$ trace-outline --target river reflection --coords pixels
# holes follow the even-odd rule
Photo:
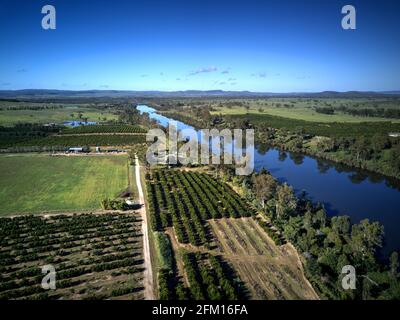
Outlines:
[[[286,182],[294,187],[297,194],[306,191],[308,196],[312,201],[321,203],[330,216],[342,214],[349,215],[354,223],[366,218],[372,221],[380,221],[385,227],[385,245],[382,251],[383,255],[388,255],[391,251],[400,249],[400,237],[399,233],[400,221],[400,185],[398,181],[376,174],[328,161],[294,153],[281,151],[264,145],[257,145],[257,151],[255,157],[255,168],[258,172],[263,167],[267,169],[281,182]]]

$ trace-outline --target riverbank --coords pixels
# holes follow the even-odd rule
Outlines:
[[[330,138],[317,136],[313,137],[305,136],[307,137],[302,136],[301,141],[290,142],[296,139],[291,133],[278,141],[272,139],[265,133],[259,133],[256,136],[256,143],[262,143],[270,145],[281,150],[300,153],[317,158],[330,161],[347,166],[354,169],[366,170],[370,173],[383,175],[386,179],[390,180],[391,179],[394,185],[400,185],[400,167],[395,167],[389,164],[385,159],[385,157],[381,160],[373,158],[369,160],[354,159],[355,155],[351,154],[344,150],[323,152],[317,143],[331,144],[335,143]]]

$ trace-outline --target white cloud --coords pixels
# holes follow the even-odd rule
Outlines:
[[[254,77],[266,78],[267,76],[266,72],[257,72],[259,73],[254,73],[250,75]]]
[[[196,70],[190,72],[189,75],[196,75],[201,73],[205,73],[214,72],[218,70],[218,68],[214,66],[208,66],[210,67],[206,67],[200,68]]]

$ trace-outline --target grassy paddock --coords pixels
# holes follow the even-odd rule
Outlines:
[[[258,114],[263,114],[301,120],[327,123],[334,122],[349,122],[382,121],[389,120],[400,123],[400,119],[393,119],[385,118],[383,113],[381,117],[372,117],[354,116],[337,109],[341,107],[354,108],[358,109],[361,108],[373,109],[377,108],[390,109],[400,109],[400,100],[393,98],[320,98],[296,98],[292,97],[286,98],[270,97],[272,98],[246,99],[212,100],[206,102],[214,108],[213,114],[239,115],[243,115],[247,113]],[[335,114],[331,115],[316,112],[315,108],[328,108],[335,108]]]
[[[113,114],[108,111],[104,111],[86,106],[74,105],[66,105],[60,108],[55,109],[33,110],[6,110],[7,106],[3,102],[0,106],[0,124],[4,126],[11,126],[17,123],[45,123],[52,122],[59,123],[72,120],[79,120],[78,114],[81,113],[83,118],[88,118],[88,121],[95,121],[95,122],[111,120],[115,120],[119,117]]]
[[[311,107],[300,107],[288,108],[280,107],[280,108],[268,106],[264,106],[258,107],[254,105],[248,109],[241,107],[234,107],[230,108],[224,107],[217,107],[211,114],[236,115],[245,115],[248,113],[262,115],[276,116],[285,118],[301,120],[313,122],[320,122],[324,123],[341,122],[355,123],[366,122],[376,122],[389,121],[397,123],[400,123],[400,120],[396,119],[390,119],[382,117],[370,117],[354,116],[340,112],[330,115],[318,113]]]
[[[255,114],[251,113],[246,115],[233,115],[229,116],[231,121],[248,120],[253,124],[258,125],[262,125],[279,129],[286,129],[292,131],[302,129],[308,133],[323,136],[337,137],[342,136],[346,137],[353,136],[372,136],[377,133],[386,134],[390,132],[400,132],[400,123],[395,123],[390,121],[380,122],[363,122],[359,123],[339,122],[326,123],[322,122],[306,121],[302,120],[292,119],[264,114]]]
[[[106,197],[113,197],[126,188],[128,183],[127,172],[127,156],[86,156],[54,157],[43,155],[2,155],[0,159],[0,215],[31,212],[58,211],[87,210],[100,208],[100,201]]]

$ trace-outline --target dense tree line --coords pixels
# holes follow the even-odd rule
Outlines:
[[[330,115],[333,115],[335,113],[335,109],[332,107],[317,107],[316,106],[315,111],[318,113]]]
[[[55,110],[64,108],[64,106],[62,105],[47,105],[39,104],[41,105],[35,104],[37,105],[26,105],[8,106],[0,108],[3,110],[11,111],[28,110],[32,111],[51,110]]]
[[[342,107],[337,107],[337,110],[354,116],[371,117],[389,118],[396,119],[400,119],[400,109],[396,108],[387,108],[377,107],[373,108],[369,107],[370,108],[354,107],[350,107],[340,106]]]
[[[19,136],[24,137],[45,136],[51,133],[56,133],[60,131],[60,127],[56,125],[46,126],[46,125],[30,123],[20,123],[10,127],[0,126],[0,136],[2,137],[9,136],[13,136],[17,137]]]
[[[324,107],[315,107],[315,111],[322,114],[333,115],[336,111],[348,114],[353,116],[364,117],[374,117],[394,119],[400,119],[400,109],[396,108],[371,107],[358,107],[340,106],[332,107],[334,106]]]

